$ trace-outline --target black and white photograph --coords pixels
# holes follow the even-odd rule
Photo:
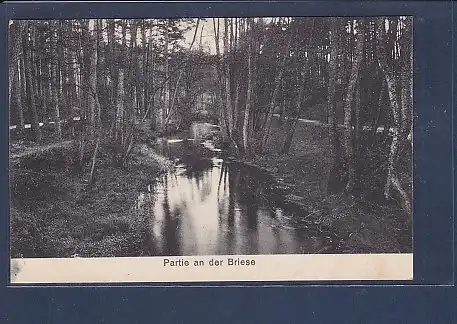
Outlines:
[[[250,256],[262,255],[359,254],[412,254],[413,136],[413,19],[408,16],[368,17],[272,17],[34,20],[10,20],[8,33],[9,107],[10,259],[45,258],[82,258],[231,256],[230,262],[249,266]]]

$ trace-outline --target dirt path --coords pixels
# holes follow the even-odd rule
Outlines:
[[[26,147],[25,149],[20,152],[11,154],[10,155],[9,157],[10,161],[16,160],[22,157],[39,153],[45,152],[45,151],[57,148],[65,148],[70,146],[73,142],[73,140],[67,140],[69,141],[64,141],[50,144],[30,147]]]

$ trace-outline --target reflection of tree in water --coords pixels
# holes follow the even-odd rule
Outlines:
[[[219,216],[221,217],[226,214],[225,213],[226,201],[225,196],[226,198],[227,187],[222,182],[226,173],[228,172],[228,166],[224,163],[223,163],[220,170],[217,189],[217,196],[218,208]],[[228,188],[229,192],[229,196],[231,193],[230,188]],[[221,198],[222,195],[222,200]]]
[[[180,209],[178,206],[171,214],[168,192],[168,177],[165,177],[165,187],[163,207],[164,213],[163,235],[164,241],[164,253],[168,255],[180,255],[180,244],[179,240],[178,229],[180,222],[180,218],[182,214]]]
[[[228,166],[226,168],[228,175],[228,188],[229,194],[228,192],[229,199],[228,204],[227,225],[228,229],[227,240],[227,244],[230,252],[234,250],[236,230],[234,224],[235,226],[235,204],[237,197],[237,193],[236,188],[238,187],[239,177],[240,173],[239,170],[233,169],[228,173]]]
[[[200,202],[204,202],[210,195],[212,191],[212,180],[211,182],[212,171],[213,170],[209,169],[205,171],[204,172],[203,183],[201,191],[201,197]]]
[[[238,187],[239,189],[239,200],[242,205],[246,207],[246,217],[247,225],[250,230],[257,230],[258,215],[257,215],[260,205],[260,197],[261,191],[257,181],[246,172],[248,170],[242,170],[240,174],[240,179]]]
[[[212,163],[211,160],[205,160],[207,159],[199,160],[200,159],[193,157],[195,156],[188,156],[184,158],[183,157],[181,161],[185,166],[186,170],[184,174],[189,178],[202,179],[204,175],[205,171],[206,171],[212,167]]]
[[[235,204],[237,196],[237,193],[236,188],[238,187],[239,177],[240,174],[239,170],[232,170],[232,172],[229,172],[228,177],[229,203],[227,223],[230,229],[234,228],[235,214]]]

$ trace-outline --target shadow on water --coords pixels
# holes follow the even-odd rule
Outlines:
[[[152,195],[141,193],[141,204],[148,217],[149,246],[145,250],[145,254],[156,255],[273,254],[315,253],[325,247],[327,252],[331,252],[332,243],[330,238],[301,221],[306,211],[290,211],[276,203],[270,193],[271,179],[258,171],[243,166],[239,164],[226,162],[217,150],[213,151],[203,147],[201,141],[181,140],[162,140],[154,147],[158,152],[174,161],[175,167],[149,186]]]

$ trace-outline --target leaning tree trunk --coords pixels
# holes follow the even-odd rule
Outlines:
[[[300,87],[298,94],[298,98],[296,106],[296,114],[292,123],[289,128],[285,141],[281,150],[281,154],[285,154],[289,153],[292,142],[297,124],[302,110],[302,104],[303,96],[311,74],[309,70],[311,60],[314,56],[311,43],[313,39],[314,31],[314,20],[315,19],[311,18],[311,23],[309,37],[305,48],[308,54],[308,56],[301,70],[300,75],[304,72],[305,76],[301,82]],[[284,110],[284,100],[281,100],[283,104],[281,105]],[[281,112],[281,119],[283,118],[282,116],[283,112]]]
[[[301,112],[301,108],[303,96],[305,88],[306,83],[303,79],[300,86],[298,98],[296,106],[296,114],[292,123],[289,128],[287,135],[282,148],[281,150],[281,154],[285,154],[289,153],[295,131],[299,118]]]
[[[359,79],[360,68],[363,58],[363,52],[365,36],[365,30],[359,28],[356,41],[356,50],[354,60],[352,65],[351,72],[344,104],[344,138],[346,157],[348,168],[348,181],[346,187],[346,192],[352,192],[354,188],[355,176],[356,176],[354,158],[353,136],[352,109],[355,89]]]
[[[267,115],[264,127],[264,133],[262,138],[261,147],[259,148],[263,149],[267,142],[270,134],[270,129],[273,115],[276,102],[277,95],[279,91],[281,84],[282,77],[284,73],[286,61],[290,54],[290,49],[292,42],[294,32],[292,27],[290,25],[291,30],[289,36],[288,43],[287,41],[287,46],[283,54],[278,73],[276,76],[274,84],[274,88],[268,108]]]
[[[400,135],[401,122],[401,109],[396,90],[397,87],[395,75],[390,66],[388,65],[387,56],[383,43],[385,34],[384,23],[384,18],[378,18],[377,35],[377,46],[379,66],[384,74],[387,86],[393,118],[393,133],[388,162],[388,170],[386,182],[384,190],[384,195],[386,199],[391,198],[391,193],[390,191],[392,186],[399,194],[402,200],[403,206],[408,215],[411,216],[411,201],[404,189],[402,188],[396,172],[396,164],[398,157],[398,152],[402,139]]]

